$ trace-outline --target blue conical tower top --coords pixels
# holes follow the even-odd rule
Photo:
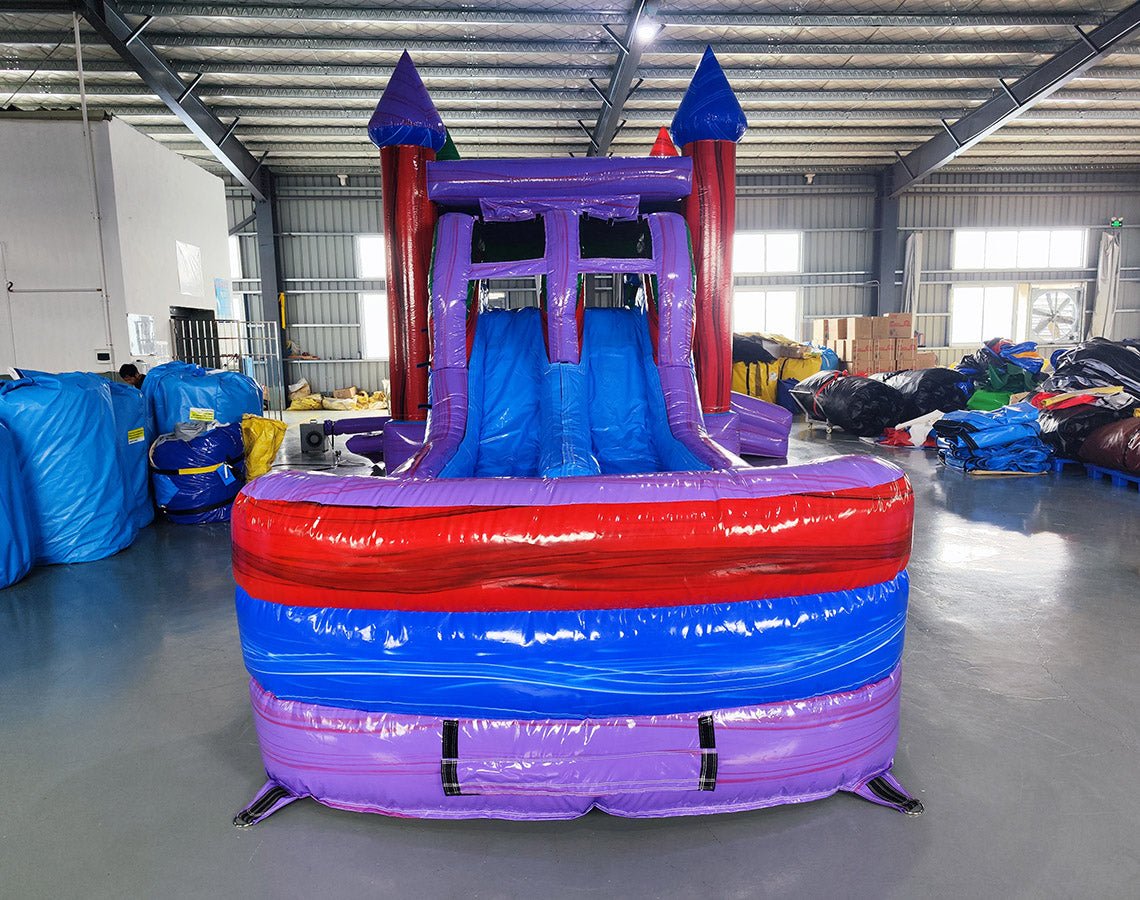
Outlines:
[[[405,50],[395,68],[368,125],[369,136],[377,147],[404,145],[420,146],[439,151],[446,142],[446,131],[440,115],[433,103],[408,52]]]
[[[674,141],[678,148],[697,140],[725,140],[738,143],[747,128],[746,117],[710,45],[705,51],[671,124],[671,130]]]

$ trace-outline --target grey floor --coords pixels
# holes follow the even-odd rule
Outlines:
[[[262,782],[231,603],[227,527],[152,527],[128,551],[101,563],[36,570],[25,582],[0,593],[0,897],[15,897],[559,897],[567,896],[1080,897],[1137,896],[1140,879],[1140,495],[1076,477],[1000,480],[968,479],[942,469],[922,451],[884,451],[795,426],[794,460],[841,452],[884,452],[908,470],[917,491],[917,515],[900,746],[894,772],[926,803],[927,814],[914,820],[848,796],[752,813],[654,821],[621,820],[597,814],[564,823],[433,822],[354,815],[301,801],[248,832],[232,828],[230,818]]]

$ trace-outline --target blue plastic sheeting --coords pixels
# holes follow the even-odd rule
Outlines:
[[[20,580],[28,573],[33,563],[33,541],[31,515],[25,494],[15,442],[7,428],[0,423],[0,497],[0,590]]]
[[[635,310],[613,309],[590,309],[585,312],[583,362],[587,375],[587,405],[593,451],[603,474],[706,470],[708,466],[701,462],[674,437],[668,424],[664,398],[650,343],[646,314]]]
[[[150,495],[148,465],[149,436],[146,431],[146,402],[141,391],[131,385],[111,382],[110,386],[119,456],[133,522],[140,529],[149,525],[154,519],[154,510]]]
[[[256,381],[238,372],[208,370],[200,366],[176,361],[155,367],[148,372],[143,383],[143,392],[148,404],[149,423],[153,435],[170,433],[177,423],[196,420],[240,424],[243,413],[259,415],[263,412],[262,391]]]
[[[370,711],[483,718],[569,718],[662,714],[753,705],[852,690],[888,676],[901,658],[908,591],[906,571],[891,581],[854,590],[769,600],[659,608],[520,612],[408,612],[287,606],[255,599],[238,587],[236,601],[245,664],[256,680],[278,698]]]
[[[156,503],[176,524],[200,524],[229,521],[232,503],[245,481],[243,438],[240,423],[213,427],[189,441],[164,436],[154,443],[150,455]]]
[[[32,517],[36,564],[75,563],[107,557],[129,546],[137,535],[117,454],[115,423],[109,381],[88,373],[52,374],[24,371],[20,380],[0,382],[0,422],[8,427],[14,441]]]
[[[721,140],[739,142],[748,127],[746,117],[711,48],[707,47],[691,82],[671,123],[671,133],[677,148],[698,140]]]

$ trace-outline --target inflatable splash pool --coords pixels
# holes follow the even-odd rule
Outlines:
[[[749,466],[736,451],[783,453],[790,419],[763,402],[733,404],[728,321],[733,143],[743,131],[743,117],[710,52],[696,74],[712,123],[683,103],[673,130],[686,136],[683,157],[434,161],[446,135],[406,55],[374,115],[370,132],[382,149],[393,327],[392,435],[384,478],[274,472],[247,485],[232,508],[236,605],[257,733],[269,781],[234,822],[250,826],[300,797],[343,809],[420,817],[572,818],[595,808],[626,817],[742,811],[849,791],[908,813],[922,810],[890,775],[896,745],[914,499],[900,470],[873,457],[837,457],[803,465]],[[538,308],[493,311],[480,296],[485,278],[540,278],[542,301]],[[629,279],[631,301],[607,308],[585,307],[582,279],[599,272]]]

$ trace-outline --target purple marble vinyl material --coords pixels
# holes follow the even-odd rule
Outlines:
[[[425,439],[425,421],[392,421],[385,427],[382,438],[382,447],[386,470],[392,474],[400,469],[421,450]]]
[[[552,197],[539,200],[527,198],[513,198],[485,199],[480,202],[480,210],[483,218],[489,221],[525,221],[544,214],[551,210],[563,210],[608,220],[635,220],[639,211],[639,198],[635,195],[624,195],[607,198]]]
[[[477,205],[484,201],[511,200],[521,197],[536,200],[573,198],[609,201],[616,196],[638,196],[641,200],[662,201],[682,199],[691,192],[692,164],[690,158],[615,158],[565,158],[434,161],[427,164],[428,191],[430,199],[442,204]]]
[[[467,364],[467,317],[468,287],[471,276],[470,252],[474,222],[472,217],[458,213],[446,213],[438,219],[430,280],[430,323],[432,339],[432,365],[434,369],[464,368]]]
[[[726,413],[705,413],[703,417],[706,430],[710,439],[731,453],[739,454],[741,450],[740,435],[738,417],[733,411]]]
[[[735,392],[730,395],[731,411],[737,416],[740,453],[778,458],[787,456],[788,442],[793,417],[791,412],[777,405],[746,395]]]
[[[576,314],[578,301],[578,278],[580,262],[579,219],[575,213],[562,209],[553,209],[544,216],[546,255],[548,265],[546,318],[547,326],[547,350],[550,363],[580,363],[580,346]]]
[[[706,471],[572,477],[557,479],[529,478],[425,478],[423,457],[433,450],[434,432],[418,455],[419,466],[400,477],[347,478],[323,473],[276,472],[248,483],[243,491],[254,498],[315,503],[332,506],[389,507],[502,506],[657,503],[679,501],[715,501],[827,492],[881,486],[903,478],[903,472],[890,463],[872,456],[836,456],[798,465],[762,468],[728,468]],[[453,419],[449,429],[440,428],[439,441],[464,431]],[[394,423],[384,430],[386,435],[399,423]]]
[[[378,147],[402,145],[420,146],[439,151],[446,142],[446,129],[408,53],[404,51],[395,67],[383,94],[369,122],[368,131],[371,140]]]
[[[594,807],[618,816],[643,817],[730,812],[819,799],[840,791],[857,791],[890,768],[898,739],[900,675],[898,668],[886,678],[853,691],[758,706],[709,711],[715,748],[701,747],[699,713],[578,720],[458,719],[454,755],[444,764],[443,718],[362,712],[278,699],[250,681],[255,724],[268,777],[297,796],[311,797],[331,807],[399,816],[446,818],[562,819],[580,816]],[[442,785],[445,773],[461,793],[449,796]],[[715,779],[708,777],[712,767],[701,762],[715,758]]]

